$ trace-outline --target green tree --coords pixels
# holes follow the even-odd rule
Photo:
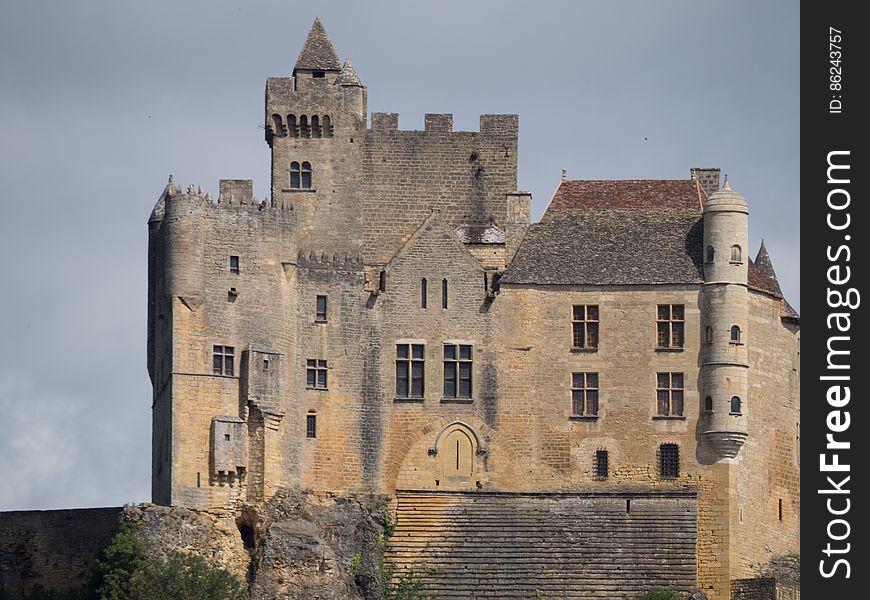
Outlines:
[[[164,600],[168,598],[175,600],[244,600],[247,594],[245,589],[237,578],[226,570],[212,567],[201,556],[172,551],[161,559],[148,559],[133,573],[129,583],[132,600]]]
[[[146,561],[145,547],[135,534],[141,526],[140,522],[122,521],[119,530],[108,547],[101,551],[96,560],[86,592],[86,597],[97,598],[101,600],[128,600],[132,598],[129,587],[131,577]]]

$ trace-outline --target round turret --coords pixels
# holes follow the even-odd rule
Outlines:
[[[747,273],[748,219],[749,209],[746,200],[739,194],[730,189],[727,179],[722,189],[712,194],[704,205],[704,243],[703,256],[705,281],[712,282],[747,283]]]

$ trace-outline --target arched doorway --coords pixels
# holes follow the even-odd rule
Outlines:
[[[453,429],[442,439],[439,450],[439,454],[442,458],[442,475],[447,482],[464,483],[470,481],[474,471],[474,444],[470,435],[461,426]]]

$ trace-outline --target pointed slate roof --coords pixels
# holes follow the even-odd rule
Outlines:
[[[354,69],[350,60],[347,58],[342,66],[341,71],[335,82],[336,84],[346,86],[355,86],[364,87],[360,79]]]
[[[330,70],[337,71],[341,69],[341,63],[321,21],[318,16],[313,24],[295,65],[294,72],[301,69],[308,70]]]
[[[760,248],[756,257],[754,263],[758,273],[764,280],[765,285],[764,288],[772,292],[779,297],[783,297],[783,295],[770,258],[765,245],[764,240],[762,240]]]

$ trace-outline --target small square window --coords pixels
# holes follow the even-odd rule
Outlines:
[[[226,441],[230,441],[231,439],[231,434],[227,433],[225,434],[224,435],[224,440]]]

